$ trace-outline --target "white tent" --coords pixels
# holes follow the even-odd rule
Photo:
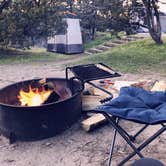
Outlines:
[[[166,15],[161,15],[160,18],[161,24],[161,28],[162,32],[166,33]]]
[[[72,18],[64,18],[67,24],[67,29],[65,34],[63,34],[55,35],[55,36],[48,39],[47,46],[47,50],[53,52],[63,53],[70,54],[80,53],[83,52],[83,47],[81,31],[79,19],[74,17]]]

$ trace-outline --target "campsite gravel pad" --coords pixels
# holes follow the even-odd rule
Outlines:
[[[112,134],[112,128],[109,126],[105,126],[94,131],[90,133],[86,133],[86,132],[82,130],[79,123],[77,123],[71,127],[68,131],[66,131],[60,135],[47,139],[39,141],[31,142],[16,142],[15,144],[9,145],[7,139],[0,135],[0,166],[34,166],[38,165],[43,166],[66,166],[64,165],[73,166],[101,166],[106,165]],[[33,64],[0,65],[0,87],[2,87],[18,81],[28,79],[32,79],[36,77],[63,77],[65,72],[57,64],[53,63],[37,63]],[[152,157],[156,158],[160,160],[164,163],[166,163],[166,156],[165,158],[166,150],[165,146],[166,144],[166,134],[164,133],[155,141],[150,144],[143,152],[146,156]],[[154,74],[155,73],[149,73],[137,74],[126,74],[120,78],[116,78],[116,80],[124,80],[133,81],[141,79],[166,79],[166,77],[162,76],[158,73]],[[118,136],[118,140],[115,149],[115,153],[113,157],[113,166],[124,157],[131,149],[125,146],[127,144],[122,141],[121,136]],[[133,133],[141,126],[130,122],[121,122],[126,129]],[[146,137],[156,130],[160,126],[154,126],[156,127],[151,127],[143,133],[142,137],[138,137],[137,143],[139,144]]]

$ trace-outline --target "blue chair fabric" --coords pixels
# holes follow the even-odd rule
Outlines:
[[[124,87],[120,89],[120,96],[111,101],[104,104],[104,105],[97,107],[97,110],[105,112],[117,117],[128,120],[131,120],[137,122],[151,125],[156,124],[160,124],[166,122],[166,92],[153,92],[147,91],[141,88],[133,87]]]

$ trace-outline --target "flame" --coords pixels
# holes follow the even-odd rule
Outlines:
[[[41,90],[38,89],[40,88],[33,88],[33,90],[31,86],[29,86],[29,88],[28,92],[25,92],[22,88],[19,92],[18,98],[21,104],[21,106],[38,106],[42,104],[43,104],[43,103],[50,95],[52,91],[50,90],[45,90],[43,86]]]

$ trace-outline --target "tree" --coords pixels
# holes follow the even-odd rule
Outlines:
[[[122,26],[122,23],[126,23],[126,17],[124,17],[123,11],[123,0],[79,0],[77,6],[77,12],[81,20],[81,24],[83,28],[89,30],[90,36],[90,38],[93,40],[95,38],[95,34],[96,30],[100,30],[104,31],[107,29],[112,29],[116,32],[123,30],[125,29],[123,28],[128,26]]]
[[[158,8],[158,0],[142,0],[146,10],[146,18],[147,24],[149,31],[150,34],[153,40],[158,44],[162,44],[163,42],[161,36],[161,26],[159,13]]]
[[[149,32],[153,40],[158,44],[162,44],[161,33],[161,29],[160,18],[158,8],[158,0],[142,0],[142,2],[139,0],[125,0],[127,1],[119,0],[79,0],[79,10],[78,12],[82,20],[82,24],[84,28],[89,29],[91,35],[91,39],[94,39],[95,35],[95,31],[96,29],[101,30],[111,29],[115,32],[124,31],[128,34],[135,32],[132,30],[139,28],[140,25],[149,29]]]
[[[95,0],[90,1],[88,0],[79,0],[77,3],[77,7],[76,11],[81,21],[81,26],[85,29],[89,31],[90,39],[92,39],[92,41],[95,37],[96,27],[96,22],[97,8],[97,4]]]
[[[18,45],[24,47],[28,47],[34,44],[34,40],[42,38],[46,38],[54,35],[59,31],[65,30],[65,27],[63,23],[62,25],[61,12],[64,10],[63,5],[60,0],[28,0],[30,1],[24,0],[13,0],[8,6],[7,8],[3,8],[2,13],[0,13],[0,44],[3,45]]]
[[[131,27],[136,26],[140,26],[145,27],[148,29],[151,36],[154,41],[158,44],[162,44],[163,42],[161,38],[161,30],[160,17],[158,9],[158,0],[141,0],[143,1],[137,0],[131,0],[130,3],[130,7],[127,9],[129,14],[128,16],[129,18]]]

